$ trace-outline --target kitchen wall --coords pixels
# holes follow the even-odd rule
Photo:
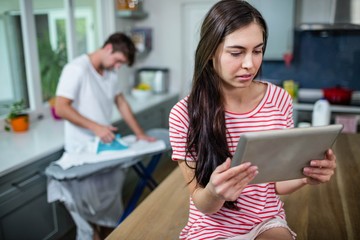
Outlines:
[[[317,88],[334,86],[338,84],[360,90],[359,70],[356,69],[359,64],[359,46],[355,43],[359,41],[359,34],[344,35],[343,33],[331,35],[331,37],[317,36],[309,32],[294,32],[295,36],[294,53],[294,59],[289,67],[285,66],[284,61],[264,61],[262,78],[277,80],[277,82],[288,79],[293,79],[299,82],[302,87],[311,88]],[[144,66],[166,67],[170,68],[170,91],[180,91],[182,96],[187,95],[186,83],[192,78],[184,72],[185,66],[189,63],[184,60],[184,53],[186,52],[183,33],[184,23],[182,12],[186,4],[197,2],[210,2],[206,0],[144,0],[144,9],[150,14],[145,20],[126,20],[117,18],[116,23],[116,30],[127,31],[133,26],[142,27],[149,27],[153,28],[153,49],[148,55],[138,60],[134,67],[121,72],[121,77],[129,80],[123,83],[128,90],[133,83],[131,77],[134,69]],[[298,12],[299,10],[301,1],[296,1],[296,6]]]
[[[316,88],[333,87],[337,85],[350,88],[354,90],[360,90],[360,31],[344,31],[294,31],[294,58],[290,66],[286,67],[284,63],[280,61],[276,62],[269,62],[265,61],[263,64],[263,77],[265,78],[281,80],[292,79],[300,83],[300,87],[307,88]]]
[[[182,20],[181,9],[183,5],[189,2],[194,2],[194,0],[144,0],[144,10],[150,14],[145,20],[126,20],[118,18],[116,24],[118,30],[126,31],[133,26],[141,27],[149,27],[153,28],[153,34],[152,51],[147,56],[140,58],[132,69],[125,69],[122,73],[122,77],[130,80],[127,87],[128,87],[132,84],[131,75],[135,68],[146,66],[166,67],[170,68],[170,91],[178,91],[182,89],[182,82],[184,81],[182,69],[182,54],[184,51],[182,43],[182,37],[181,33],[182,27]],[[208,0],[197,0],[197,2],[208,2]]]

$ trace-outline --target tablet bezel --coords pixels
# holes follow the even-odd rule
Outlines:
[[[235,166],[245,162],[250,162],[258,167],[259,174],[249,183],[253,184],[256,183],[275,182],[301,178],[305,177],[302,173],[303,168],[309,165],[310,160],[320,159],[324,159],[326,150],[332,147],[343,127],[341,124],[333,124],[333,125],[299,128],[260,131],[254,132],[241,133],[236,150],[233,157],[231,166]],[[271,164],[267,164],[268,160]]]

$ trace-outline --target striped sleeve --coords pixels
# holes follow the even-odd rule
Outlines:
[[[187,135],[189,123],[189,119],[187,109],[187,98],[180,100],[171,110],[169,117],[169,128],[170,142],[172,149],[172,160],[176,161],[179,160],[192,160],[189,154],[186,155]]]

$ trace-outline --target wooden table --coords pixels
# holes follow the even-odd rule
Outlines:
[[[107,239],[116,240],[122,239],[131,240],[147,240],[167,240],[178,239],[181,229],[186,225],[188,217],[189,201],[189,195],[187,186],[186,186],[179,167],[177,167],[126,219],[107,237]]]
[[[360,231],[360,134],[341,134],[334,147],[337,158],[337,168],[336,173],[329,183],[317,186],[307,186],[288,196],[281,197],[284,202],[286,211],[288,224],[298,235],[298,240],[352,240],[359,239]],[[189,195],[179,168],[176,168],[159,186],[156,190],[149,195],[122,224],[117,227],[107,239],[125,239],[129,240],[136,239],[148,240],[159,239],[178,239],[179,233],[186,223],[188,215],[188,201]]]
[[[320,240],[324,239],[329,240],[352,240],[359,239],[360,233],[360,134],[341,134],[335,144],[333,149],[337,157],[337,168],[335,174],[329,183],[316,186],[307,186],[292,194],[287,196],[282,196],[285,205],[285,209],[289,226],[297,233],[299,240],[308,239]]]

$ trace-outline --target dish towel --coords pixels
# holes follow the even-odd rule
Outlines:
[[[133,159],[138,156],[146,154],[160,152],[166,149],[166,143],[162,140],[157,140],[154,142],[149,142],[142,140],[137,140],[135,135],[129,135],[122,138],[121,139],[119,135],[114,141],[118,141],[112,143],[107,146],[103,143],[100,142],[98,138],[86,144],[84,148],[79,150],[74,153],[69,153],[65,152],[59,160],[55,161],[55,163],[65,170],[75,166],[79,166],[85,164],[98,163],[98,162],[123,159],[124,163]]]

